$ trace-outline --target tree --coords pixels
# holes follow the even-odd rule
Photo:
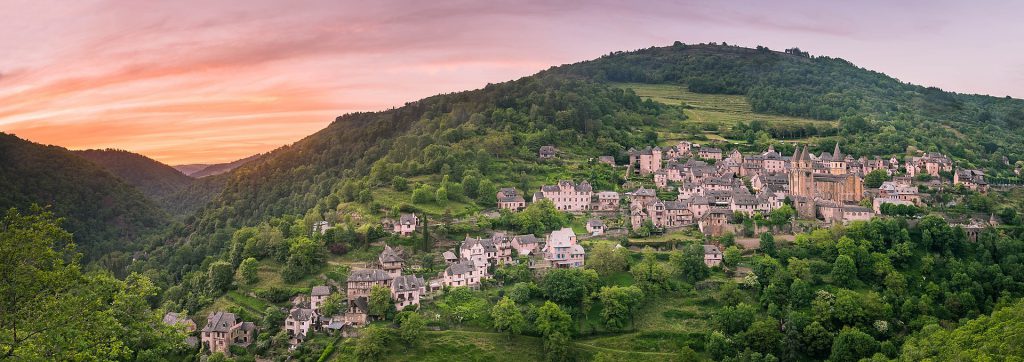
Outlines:
[[[441,187],[438,188],[435,192],[435,202],[436,202],[441,205],[445,205],[449,199],[448,198],[448,194],[447,187]]]
[[[132,272],[123,282],[106,273],[82,273],[78,261],[80,257],[69,233],[59,227],[60,220],[38,207],[33,207],[28,214],[22,215],[14,209],[8,210],[0,220],[0,359],[21,360],[144,360],[185,351],[185,347],[181,342],[185,335],[173,327],[164,325],[146,300],[156,296],[157,289],[147,277]]]
[[[654,294],[660,291],[670,289],[669,280],[672,272],[663,264],[658,262],[653,250],[648,247],[643,250],[641,261],[630,268],[630,271],[636,283],[648,294]]]
[[[225,291],[230,287],[234,272],[231,263],[224,261],[218,261],[211,264],[208,268],[208,281],[211,290],[216,293],[221,293]]]
[[[255,258],[249,257],[242,261],[239,266],[238,271],[241,282],[248,285],[252,285],[258,282],[258,262]]]
[[[872,171],[865,175],[864,180],[864,189],[876,189],[880,187],[886,180],[887,182],[889,176],[886,170],[881,169],[877,169]]]
[[[570,316],[566,313],[555,303],[551,301],[546,301],[537,311],[537,316],[535,322],[535,326],[542,336],[546,337],[556,333],[560,333],[564,335],[568,335],[572,321]]]
[[[373,285],[370,291],[368,305],[369,303],[369,312],[368,314],[376,317],[386,319],[395,309],[393,298],[390,289],[384,286],[378,285]]]
[[[625,271],[628,266],[628,250],[625,248],[616,248],[612,243],[604,242],[596,244],[587,254],[587,259],[586,264],[587,268],[595,269],[600,276],[607,276],[617,272]]]
[[[835,338],[832,346],[830,360],[840,362],[854,362],[871,356],[879,349],[879,343],[872,337],[856,328],[844,327]]]
[[[731,269],[737,266],[742,257],[742,252],[737,246],[731,246],[726,248],[723,254],[723,259],[722,263],[727,267]]]
[[[610,287],[602,287],[597,297],[601,301],[602,307],[601,314],[605,321],[606,326],[613,330],[619,330],[625,327],[627,320],[631,319],[637,306],[642,300],[644,296],[643,291],[639,288],[635,286],[622,287],[620,286],[614,286]]]
[[[496,199],[497,189],[493,182],[487,179],[482,179],[479,183],[477,191],[477,204],[484,207],[492,207],[496,205]]]
[[[363,330],[355,348],[355,352],[361,361],[370,361],[379,360],[387,352],[388,346],[392,338],[392,332],[387,329],[379,327],[368,327]]]
[[[526,322],[516,303],[507,296],[504,296],[491,310],[491,317],[493,321],[494,328],[501,333],[503,331],[508,333],[510,338],[514,335],[520,334]]]
[[[800,336],[800,341],[805,353],[812,357],[823,359],[827,356],[831,349],[833,341],[833,335],[827,330],[817,321],[813,321],[804,328]]]
[[[784,336],[779,327],[779,322],[771,317],[754,322],[743,334],[742,339],[745,345],[753,350],[766,354],[778,354]]]
[[[333,293],[324,299],[320,306],[320,314],[324,316],[333,316],[344,312],[347,301],[344,295],[340,293]]]
[[[412,202],[415,204],[425,204],[435,200],[435,189],[428,185],[424,184],[414,189],[412,195]]]
[[[426,321],[419,313],[406,311],[408,312],[401,312],[396,318],[399,322],[399,336],[405,344],[415,346],[422,338],[423,334],[423,330],[426,325]]]
[[[298,237],[293,240],[289,249],[286,264],[282,271],[282,276],[285,282],[292,283],[313,272],[317,271],[324,264],[326,251],[322,243],[311,240],[305,237]]]
[[[582,269],[556,269],[548,272],[539,285],[549,299],[561,305],[576,306],[581,306],[589,295],[596,290],[599,280],[595,271]]]
[[[728,334],[735,334],[745,330],[754,320],[757,310],[755,307],[745,303],[741,303],[735,306],[724,306],[721,311],[712,317],[713,324],[718,328]]]
[[[394,176],[391,183],[394,190],[401,192],[408,191],[408,181],[404,177],[398,176]]]
[[[773,234],[766,232],[761,234],[760,239],[760,250],[766,254],[775,257],[776,255],[776,249],[775,240]]]
[[[838,255],[834,263],[831,274],[833,284],[841,286],[848,286],[856,281],[857,281],[857,269],[855,263],[851,257],[846,255]]]
[[[679,275],[685,280],[691,283],[700,281],[706,278],[710,275],[710,271],[708,267],[704,262],[704,251],[702,245],[695,244],[691,244],[684,247],[682,251],[675,251],[670,256],[670,262],[676,269]]]

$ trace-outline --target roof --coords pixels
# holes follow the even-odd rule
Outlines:
[[[320,285],[318,286],[314,286],[311,291],[311,295],[314,296],[325,296],[330,295],[330,287],[325,285]]]
[[[407,225],[405,224],[413,225],[417,223],[417,217],[413,214],[402,214],[399,219],[400,224]]]
[[[425,280],[414,275],[403,275],[397,277],[392,281],[391,286],[392,291],[397,292],[404,292],[413,291],[417,290],[425,285]]]
[[[721,254],[721,252],[717,245],[703,245],[704,253],[707,254]]]
[[[461,260],[455,263],[454,263],[446,268],[445,273],[447,275],[456,275],[465,274],[471,272],[475,270],[475,266],[471,261],[467,260]]]
[[[656,196],[656,191],[652,189],[646,189],[641,186],[641,187],[631,193],[630,194],[630,195],[635,196]]]
[[[469,249],[473,247],[478,244],[487,252],[496,252],[497,250],[491,238],[483,239],[485,238],[473,238],[467,236],[463,243],[460,247],[460,249]]]
[[[549,243],[555,246],[566,246],[577,236],[572,229],[566,227],[558,230],[552,231],[549,237]]]
[[[289,312],[289,319],[297,321],[307,321],[312,319],[313,313],[313,309],[303,308],[292,308]]]
[[[453,260],[457,259],[457,256],[451,251],[445,251],[442,255],[445,260]]]
[[[395,249],[391,248],[389,245],[385,244],[385,246],[379,257],[379,261],[383,263],[397,263],[405,261],[398,253]]]
[[[350,282],[367,282],[384,281],[392,279],[384,270],[378,269],[363,269],[352,271],[349,275],[347,281]]]
[[[167,312],[163,317],[163,323],[170,325],[176,325],[190,320],[176,312]]]
[[[518,235],[514,236],[514,239],[520,244],[532,244],[537,243],[540,241],[539,240],[535,235],[531,234],[524,234],[522,235]]]
[[[872,212],[872,210],[868,208],[859,206],[845,206],[841,209],[845,212]]]
[[[604,226],[604,222],[602,220],[598,219],[590,219],[587,224],[589,226],[598,227],[602,227]]]
[[[219,311],[213,313],[208,317],[208,321],[201,331],[205,332],[229,332],[231,328],[238,322],[238,318],[232,313]]]

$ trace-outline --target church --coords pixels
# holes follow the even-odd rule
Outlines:
[[[823,152],[819,157],[809,153],[807,146],[797,148],[791,160],[791,169],[789,175],[790,197],[793,202],[799,216],[803,218],[818,218],[820,207],[839,207],[856,204],[862,199],[864,194],[863,177],[859,171],[848,169],[849,159],[844,157],[837,142],[833,153]]]

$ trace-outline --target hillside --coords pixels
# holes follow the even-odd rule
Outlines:
[[[205,168],[210,166],[210,164],[185,164],[181,165],[177,165],[171,166],[185,175],[190,176],[195,173]]]
[[[50,207],[57,216],[64,218],[62,226],[72,233],[80,251],[84,254],[86,260],[95,260],[112,252],[138,250],[146,244],[146,237],[164,226],[167,221],[167,215],[135,188],[97,165],[61,147],[41,145],[20,139],[10,134],[0,133],[0,208],[18,208],[24,212],[33,204]]]
[[[166,208],[165,199],[171,195],[178,192],[192,184],[193,179],[183,174],[170,166],[166,165],[142,155],[122,150],[107,149],[105,150],[94,150],[74,151],[74,153],[98,165],[136,188],[149,198],[156,201]]]
[[[194,178],[201,178],[220,174],[228,172],[236,168],[260,157],[262,155],[254,155],[245,158],[230,162],[217,164],[205,165],[201,165],[202,167],[190,172],[184,173],[187,175]],[[192,166],[201,166],[199,165],[184,165],[182,166],[176,166],[186,169],[192,169]],[[179,168],[179,172],[183,169]]]

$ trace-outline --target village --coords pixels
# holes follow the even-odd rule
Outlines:
[[[744,233],[742,219],[766,220],[777,212],[787,224],[758,230],[795,232],[794,226],[799,219],[804,227],[821,227],[867,220],[899,210],[926,207],[918,185],[941,186],[940,176],[952,174],[952,185],[985,194],[988,189],[983,170],[957,168],[949,157],[934,152],[906,158],[855,157],[845,153],[837,143],[832,152],[811,153],[807,146],[797,147],[792,155],[782,155],[771,146],[761,153],[745,155],[735,150],[726,154],[721,150],[684,141],[672,146],[628,150],[629,164],[619,165],[612,156],[601,156],[595,161],[625,172],[626,177],[652,181],[653,188],[639,184],[623,193],[607,190],[595,190],[587,180],[565,180],[538,188],[527,202],[523,192],[513,187],[501,187],[495,196],[497,208],[514,213],[525,209],[530,203],[549,202],[559,211],[586,217],[585,234],[579,235],[567,226],[542,236],[495,231],[484,237],[467,236],[456,247],[441,253],[446,268],[434,277],[411,275],[403,248],[385,245],[375,261],[366,267],[351,271],[343,288],[345,308],[327,313],[322,305],[334,291],[330,285],[313,286],[309,293],[293,297],[283,326],[294,349],[315,333],[357,335],[357,328],[372,321],[370,294],[376,288],[388,289],[396,311],[419,307],[422,298],[456,287],[480,288],[497,267],[525,263],[532,272],[542,275],[546,270],[585,267],[588,254],[580,240],[612,235],[634,235],[642,228],[663,233],[675,230],[695,230],[704,236],[704,264],[717,268],[723,261],[723,248],[716,237]],[[246,321],[227,311],[213,311],[190,343],[199,343],[204,351],[229,354],[232,346],[244,347],[255,341],[256,328],[253,321]],[[405,238],[422,230],[424,222],[414,213],[404,213],[389,224],[391,233]],[[190,332],[198,330],[195,323],[176,313],[168,313],[163,320],[169,325],[185,324]],[[972,239],[993,220],[971,220],[961,225]],[[552,145],[539,148],[538,156],[541,161],[558,157],[560,151]],[[870,174],[885,175],[877,187],[867,187],[864,180]],[[321,234],[333,226],[323,220],[315,225],[312,232]],[[662,199],[657,195],[665,190],[674,191],[676,199]]]

